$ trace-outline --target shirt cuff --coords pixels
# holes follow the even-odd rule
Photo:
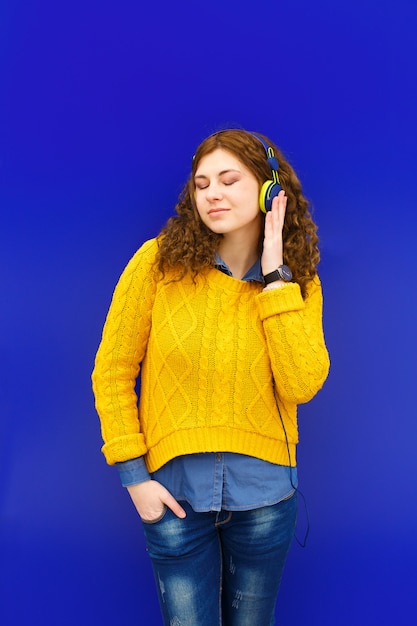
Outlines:
[[[122,486],[125,487],[144,482],[151,479],[151,477],[147,469],[143,456],[130,460],[117,463],[116,466],[118,470]]]

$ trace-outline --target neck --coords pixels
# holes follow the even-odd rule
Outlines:
[[[218,250],[221,257],[231,270],[233,277],[241,279],[253,265],[259,257],[258,236],[254,237],[250,243],[247,238],[232,237],[229,235],[223,237]]]

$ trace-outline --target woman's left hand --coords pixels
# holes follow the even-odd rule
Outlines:
[[[267,212],[265,220],[265,226],[263,252],[261,261],[262,265],[262,273],[265,275],[275,270],[283,264],[283,243],[282,232],[284,223],[287,201],[284,190],[281,190],[278,195],[273,199],[271,211]]]

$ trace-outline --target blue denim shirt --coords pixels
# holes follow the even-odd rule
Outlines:
[[[222,451],[215,453],[200,453],[176,457],[152,474],[149,474],[143,457],[141,457],[117,464],[121,481],[125,487],[151,479],[155,479],[166,487],[176,500],[187,501],[196,512],[227,510],[248,510],[274,504],[291,495],[297,486],[297,468],[278,465],[250,456]],[[241,280],[263,282],[260,258]],[[231,271],[218,255],[215,267],[232,277]]]

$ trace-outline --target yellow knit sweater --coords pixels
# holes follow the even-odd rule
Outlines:
[[[295,448],[298,441],[296,406],[311,399],[322,386],[328,373],[329,361],[322,330],[322,297],[319,279],[312,280],[305,302],[296,283],[290,283],[278,289],[263,292],[261,284],[237,280],[213,268],[193,279],[188,276],[177,282],[158,279],[153,266],[158,242],[154,239],[145,243],[129,262],[116,287],[108,314],[92,377],[97,409],[101,422],[104,445],[102,449],[108,463],[112,464],[145,455],[149,471],[153,472],[175,456],[199,452],[228,451],[254,456],[274,463],[286,465],[295,464]],[[141,367],[139,408],[134,387]],[[285,428],[285,434],[277,405],[277,400]]]

